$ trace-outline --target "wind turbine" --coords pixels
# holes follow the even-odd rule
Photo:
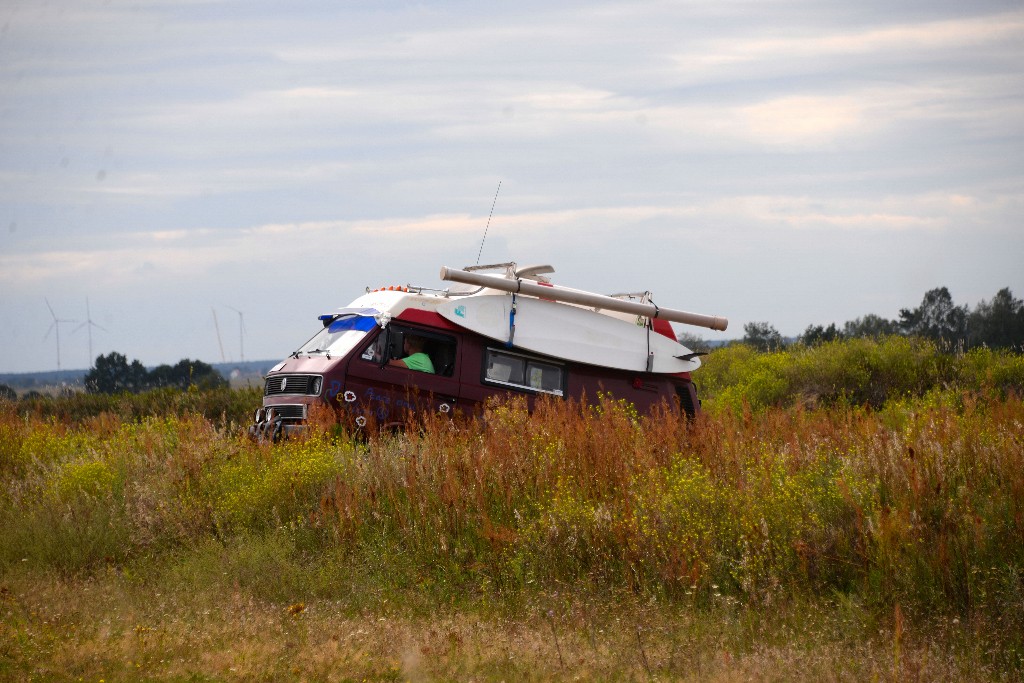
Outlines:
[[[231,306],[226,306],[230,309],[238,313],[239,317],[240,352],[240,362],[244,362],[244,334],[245,330],[244,321],[244,316],[243,312]]]
[[[52,307],[44,296],[46,304],[53,319],[53,322],[47,332],[43,339],[45,341],[48,337],[51,331],[55,331],[56,335],[57,355],[57,368],[59,372],[61,370],[60,351],[60,341],[59,332],[61,324],[78,322],[77,321],[68,319],[58,319]]]
[[[93,349],[91,332],[93,327],[106,332],[107,330],[101,326],[95,323],[91,319],[91,315],[88,297],[86,298],[87,316],[86,321],[80,324],[73,332],[73,334],[85,327],[87,329],[88,337],[89,359],[89,368],[92,369],[96,358],[93,355]]]
[[[222,363],[226,362],[226,360],[223,345],[219,328],[219,325],[215,308],[211,307],[215,328],[218,343],[221,357]]]

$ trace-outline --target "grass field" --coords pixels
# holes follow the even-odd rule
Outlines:
[[[0,407],[0,680],[22,680],[1020,680],[1024,674],[1024,363],[1019,355],[985,352],[951,355],[920,342],[893,339],[760,354],[739,346],[717,351],[702,370],[705,412],[692,422],[668,412],[649,419],[609,396],[590,409],[563,402],[543,403],[531,416],[516,402],[492,405],[484,419],[457,426],[431,419],[405,434],[352,439],[319,421],[308,437],[274,445],[252,443],[242,433],[244,414],[259,402],[259,392],[62,398]]]

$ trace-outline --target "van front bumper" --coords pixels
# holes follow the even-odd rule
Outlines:
[[[307,412],[307,406],[303,404],[293,405],[272,405],[262,407],[256,410],[253,423],[249,429],[249,436],[255,439],[277,441],[294,433],[304,431],[308,428],[304,423]]]

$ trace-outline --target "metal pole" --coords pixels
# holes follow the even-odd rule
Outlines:
[[[474,273],[442,266],[440,278],[444,280],[492,288],[502,291],[527,294],[541,298],[588,306],[598,309],[604,309],[661,319],[723,331],[727,329],[728,321],[725,317],[705,315],[618,299],[612,297],[555,285],[540,285],[533,281],[520,279],[511,279],[499,276]]]

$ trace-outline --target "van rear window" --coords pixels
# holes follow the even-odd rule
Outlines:
[[[484,377],[486,382],[561,396],[563,395],[564,368],[560,365],[515,353],[487,348]]]

